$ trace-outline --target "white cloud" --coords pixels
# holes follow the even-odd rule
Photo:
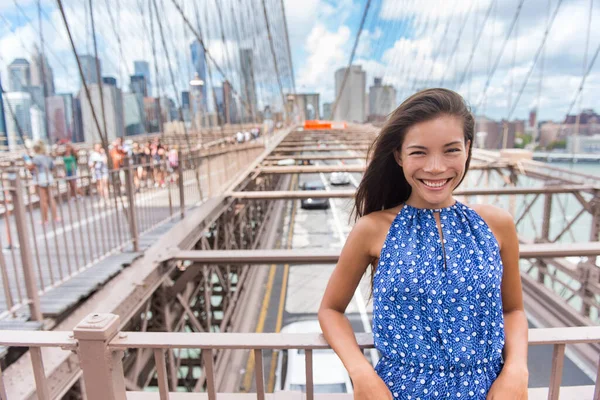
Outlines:
[[[346,48],[350,38],[350,30],[347,26],[342,26],[335,32],[329,32],[323,24],[317,24],[313,28],[306,40],[306,46],[307,56],[306,63],[302,69],[298,73],[297,86],[313,89],[333,86],[333,74],[334,70],[344,65],[347,61],[348,54]]]

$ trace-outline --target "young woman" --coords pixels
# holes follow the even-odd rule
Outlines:
[[[48,221],[48,208],[50,208],[52,217],[56,222],[60,222],[57,212],[55,199],[52,193],[52,187],[54,183],[53,173],[55,166],[53,158],[47,155],[45,143],[39,140],[33,147],[34,155],[26,164],[33,177],[33,180],[36,185],[39,201],[41,213],[41,223],[45,225]]]
[[[527,358],[527,321],[524,313],[519,268],[519,245],[513,220],[508,212],[490,205],[464,205],[453,198],[452,192],[462,181],[469,167],[474,133],[474,120],[463,99],[457,93],[444,89],[428,89],[409,98],[394,111],[373,145],[369,164],[357,190],[355,208],[358,219],[344,246],[323,298],[319,312],[319,320],[326,339],[342,360],[354,383],[354,399],[402,399],[526,399],[528,379]],[[371,264],[374,345],[382,356],[374,369],[358,347],[351,326],[344,313],[362,276]]]
[[[68,185],[69,185],[69,192],[72,199],[76,199],[80,196],[78,187],[77,186],[77,175],[78,163],[77,152],[71,144],[66,144],[64,153],[62,157],[64,165],[65,173]]]

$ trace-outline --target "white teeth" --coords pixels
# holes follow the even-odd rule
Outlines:
[[[442,181],[444,182],[430,182],[432,181],[423,180],[424,184],[431,187],[435,187],[435,188],[444,186],[447,182],[449,180]]]

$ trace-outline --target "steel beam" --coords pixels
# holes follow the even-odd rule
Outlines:
[[[180,251],[173,253],[171,260],[181,260],[191,261],[195,264],[282,264],[328,264],[337,263],[339,256],[339,250],[321,249],[271,249],[267,250],[240,250]],[[600,256],[600,242],[583,242],[564,244],[546,243],[524,244],[520,245],[520,258],[525,259],[536,258],[581,257],[586,257]]]
[[[562,186],[556,186],[535,188],[523,187],[509,187],[485,189],[481,188],[459,189],[454,192],[455,195],[469,196],[480,195],[522,195],[560,193],[575,193],[586,192],[595,190],[594,185],[566,185]],[[336,190],[326,191],[322,190],[314,191],[252,191],[232,192],[226,195],[240,199],[267,199],[271,200],[286,199],[325,198],[352,198],[356,194],[354,189],[349,190]]]
[[[363,165],[320,165],[298,166],[264,166],[259,168],[258,171],[263,174],[290,174],[314,173],[349,172],[353,172],[360,173],[364,172],[366,167]],[[482,169],[497,168],[502,166],[496,163],[492,164],[479,163],[470,166],[469,170],[477,170]],[[287,158],[293,158],[292,156]]]

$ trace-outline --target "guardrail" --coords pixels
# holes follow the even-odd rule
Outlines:
[[[4,212],[0,217],[0,261],[0,278],[3,286],[3,296],[0,300],[0,317],[24,315],[23,306],[27,305],[32,320],[42,321],[39,296],[64,283],[107,256],[128,249],[139,251],[139,237],[173,218],[183,217],[186,210],[225,188],[226,183],[247,167],[264,148],[262,141],[255,141],[247,144],[213,148],[180,157],[178,167],[174,168],[165,160],[148,164],[133,165],[128,159],[122,169],[98,173],[84,168],[75,177],[56,176],[46,187],[41,187],[21,168],[5,169],[0,175],[0,207]],[[40,195],[44,199],[40,204]]]
[[[45,374],[42,351],[46,347],[58,347],[77,354],[82,372],[87,400],[125,399],[178,399],[180,395],[169,391],[170,374],[175,372],[168,353],[180,349],[199,349],[202,362],[202,376],[205,392],[209,400],[222,399],[240,400],[249,398],[249,394],[217,394],[214,369],[215,352],[219,350],[232,349],[248,350],[254,354],[255,368],[256,398],[260,400],[271,397],[266,394],[263,372],[263,350],[303,349],[305,359],[306,399],[352,399],[351,394],[344,397],[337,395],[314,395],[313,350],[330,348],[320,333],[293,334],[203,333],[119,332],[119,316],[112,314],[92,314],[78,324],[72,332],[65,331],[39,332],[4,331],[0,339],[0,345],[25,347],[29,348],[38,399],[47,400],[53,398]],[[561,393],[567,398],[589,398],[598,399],[600,395],[600,375],[596,380],[595,386],[561,387],[566,346],[587,343],[600,343],[600,327],[576,327],[568,328],[529,329],[529,346],[550,344],[554,346],[549,389],[530,389],[530,399],[546,398],[552,400],[558,399]],[[122,359],[125,352],[134,349],[147,349],[153,351],[158,389],[158,395],[145,392],[126,391],[126,381],[123,371]],[[373,338],[371,333],[360,333],[356,335],[359,346],[363,349],[373,348]],[[7,399],[5,383],[0,374],[0,398]],[[279,398],[305,398],[297,393],[285,392]]]

